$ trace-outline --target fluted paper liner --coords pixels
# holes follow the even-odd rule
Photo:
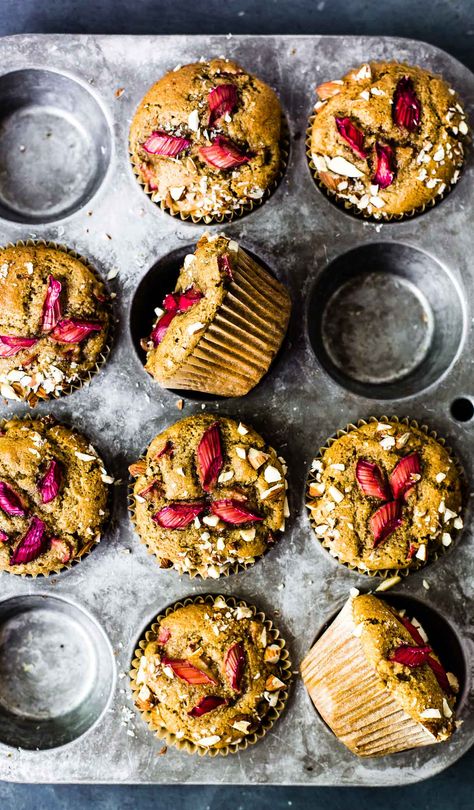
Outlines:
[[[20,400],[35,408],[38,403],[61,398],[68,395],[90,383],[95,374],[99,372],[107,360],[110,353],[113,334],[113,315],[111,302],[108,297],[103,304],[108,314],[108,330],[106,343],[96,363],[94,368],[79,373],[73,382],[65,383],[60,393],[53,391],[45,397],[37,397],[37,401],[32,405],[28,399],[36,396],[34,392],[29,393],[28,397]],[[14,243],[9,242],[4,247],[8,248],[15,247],[43,246],[63,252],[80,261],[94,276],[99,283],[104,284],[103,280],[89,260],[74,250],[63,244],[41,239],[30,239],[26,240],[19,240]]]
[[[287,167],[290,144],[289,128],[285,116],[281,116],[280,161],[280,167],[277,176],[259,199],[250,199],[240,203],[236,199],[231,201],[232,210],[218,215],[208,215],[198,216],[194,214],[185,214],[166,205],[165,201],[153,199],[157,191],[151,189],[148,183],[144,183],[140,171],[140,166],[134,161],[132,153],[129,154],[132,169],[140,186],[156,205],[167,214],[180,219],[185,222],[208,225],[229,223],[250,213],[264,204],[274,193],[281,181]]]
[[[57,575],[77,565],[86,557],[91,553],[101,540],[104,527],[107,521],[110,521],[111,513],[112,489],[108,485],[108,500],[106,510],[102,520],[101,529],[98,535],[86,543],[71,560],[65,563],[61,563],[58,567],[50,571],[33,573],[25,572],[20,572],[7,569],[0,574],[5,573],[12,576],[22,577],[27,579],[46,578]],[[67,427],[77,432],[76,429],[50,415],[40,417],[27,414],[20,416],[14,415],[1,419],[0,424],[0,431],[7,422],[12,420],[29,422],[41,420],[45,422],[48,421],[52,424],[58,424]],[[98,456],[99,460],[103,467],[102,458]]]
[[[344,199],[325,185],[320,178],[319,173],[313,159],[311,148],[312,132],[312,128],[317,114],[313,114],[309,119],[309,125],[306,134],[306,152],[308,163],[316,185],[321,192],[333,203],[342,210],[346,212],[369,221],[378,223],[399,222],[419,215],[430,210],[439,204],[455,187],[457,183],[451,182],[450,184],[446,183],[446,187],[442,194],[438,194],[428,202],[422,205],[400,214],[389,214],[379,210],[377,215],[367,213],[367,210],[359,208],[348,200]],[[341,182],[344,178],[341,175]]]
[[[193,350],[172,376],[155,377],[159,383],[167,388],[192,390],[223,396],[243,396],[257,384],[268,370],[280,347],[285,336],[291,309],[291,302],[286,289],[243,250],[239,249],[233,256],[233,279],[229,285],[227,294],[217,312]]]
[[[304,683],[318,712],[340,741],[358,756],[382,756],[412,748],[436,743],[437,739],[425,726],[412,718],[390,692],[367,659],[360,638],[354,635],[355,626],[352,614],[352,599],[349,599],[337,617],[312,648],[301,664],[301,671]]]
[[[245,750],[263,737],[268,732],[284,710],[288,697],[288,691],[291,678],[291,664],[284,640],[280,635],[278,630],[268,618],[254,606],[234,597],[217,594],[208,594],[199,596],[186,598],[171,605],[163,613],[158,615],[140,641],[133,660],[130,676],[134,700],[136,702],[141,686],[136,683],[136,679],[145,647],[149,641],[156,639],[160,622],[171,613],[180,608],[191,604],[208,604],[213,605],[216,600],[224,601],[229,607],[234,608],[240,606],[249,608],[252,612],[252,617],[264,623],[267,633],[268,643],[276,644],[280,649],[280,663],[281,669],[277,676],[286,684],[279,692],[278,701],[275,707],[270,706],[257,730],[245,736],[240,740],[218,749],[202,747],[189,740],[178,738],[164,727],[156,724],[151,711],[143,711],[138,709],[148,725],[158,738],[189,754],[208,755],[212,757],[223,756]]]
[[[413,420],[408,417],[400,418],[396,416],[389,416],[383,415],[379,417],[371,416],[366,420],[360,419],[356,424],[350,423],[344,428],[339,430],[329,438],[324,446],[320,448],[313,458],[322,458],[324,453],[338,438],[351,431],[356,430],[362,426],[374,422],[396,422],[421,431],[444,446],[457,470],[461,480],[461,485],[464,508],[465,495],[464,491],[465,485],[465,475],[464,470],[458,459],[454,456],[450,447],[446,445],[446,441],[426,425]],[[398,569],[383,569],[372,571],[344,561],[331,555],[332,559],[352,570],[370,577],[379,577],[385,579],[400,576],[407,576],[412,572],[417,570],[436,560],[454,546],[454,542],[448,547],[439,544],[435,549],[427,547],[428,555],[426,561],[419,561],[413,557],[411,567]],[[314,472],[310,471],[307,479],[306,492],[307,499],[314,500],[309,494],[309,486],[316,481]],[[330,544],[323,538],[314,533],[315,537],[323,548],[329,553]],[[309,519],[314,530],[316,524],[310,512]],[[456,538],[461,534],[462,529],[457,532]]]

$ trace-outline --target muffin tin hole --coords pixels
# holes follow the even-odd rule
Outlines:
[[[460,350],[465,329],[465,314],[459,288],[442,265],[425,252],[401,243],[383,242],[361,246],[339,256],[324,271],[312,289],[307,312],[307,324],[310,341],[316,356],[329,374],[341,385],[359,395],[380,399],[397,399],[413,395],[425,389],[441,378],[452,365]]]
[[[115,666],[112,651],[104,633],[95,620],[81,609],[66,601],[55,597],[38,596],[19,596],[0,602],[0,742],[10,746],[33,750],[54,748],[70,743],[92,728],[98,721],[107,707],[114,683]]]
[[[104,113],[95,98],[85,87],[74,80],[59,73],[40,69],[23,69],[0,76],[0,216],[8,220],[27,223],[49,222],[65,217],[83,207],[95,193],[104,179],[111,156],[111,133]]]
[[[463,422],[467,422],[471,421],[474,415],[474,403],[469,397],[459,397],[452,402],[450,410],[452,416],[456,421]]]
[[[132,342],[141,365],[144,366],[146,361],[146,353],[140,345],[140,340],[150,334],[156,319],[155,307],[160,307],[166,294],[174,290],[184,258],[188,254],[194,252],[194,245],[189,245],[171,252],[157,261],[143,277],[136,290],[132,300],[129,316],[129,323]],[[178,389],[167,389],[180,397],[195,401],[206,402],[216,402],[226,398],[192,390]],[[291,317],[290,324],[282,344],[269,369],[258,385],[259,385],[276,366],[284,354],[288,343],[288,336],[291,325]],[[260,257],[244,246],[245,252],[275,277],[274,273]]]

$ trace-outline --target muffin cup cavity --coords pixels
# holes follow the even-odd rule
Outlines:
[[[136,678],[145,647],[148,642],[156,638],[160,622],[171,613],[182,607],[193,604],[207,604],[212,605],[218,600],[225,603],[232,608],[239,606],[249,608],[252,612],[252,617],[264,623],[267,633],[267,638],[280,648],[281,678],[285,685],[279,692],[278,701],[274,707],[270,707],[265,715],[259,728],[254,732],[245,736],[240,742],[236,742],[219,749],[204,748],[195,744],[188,740],[180,739],[163,727],[157,727],[150,712],[141,712],[149,727],[158,738],[186,753],[212,757],[223,756],[245,750],[265,736],[282,713],[288,700],[289,688],[291,680],[291,663],[285,642],[271,620],[267,617],[254,606],[240,599],[231,596],[216,594],[207,594],[194,597],[188,597],[169,606],[163,613],[158,615],[149,628],[145,630],[135,652],[130,673],[131,684],[134,700],[138,698],[140,687],[136,682]]]
[[[223,303],[192,352],[172,376],[166,380],[166,388],[187,399],[212,400],[244,395],[261,383],[277,362],[284,350],[290,312],[285,321],[282,315],[284,300],[281,290],[276,287],[275,276],[266,263],[243,245],[234,259],[237,268]],[[145,364],[146,354],[141,345],[141,338],[151,333],[156,317],[153,304],[160,305],[166,294],[174,289],[185,255],[193,252],[193,245],[189,249],[178,249],[159,260],[142,279],[135,293],[130,310],[130,328],[133,344],[141,364]]]
[[[354,631],[350,599],[321,626],[313,644],[319,646],[316,654],[313,645],[301,665],[302,677],[319,717],[329,731],[360,756],[378,757],[436,743],[432,734],[410,718],[402,708],[396,697],[387,692],[385,685],[368,662],[360,647],[358,638]],[[383,594],[382,600],[397,610],[405,609],[407,616],[420,622],[443,665],[456,676],[459,682],[455,711],[457,718],[461,714],[469,686],[469,670],[464,642],[457,630],[447,618],[426,602],[404,594]],[[324,718],[325,713],[334,720],[331,729]],[[324,690],[319,686],[324,680]]]
[[[28,68],[7,73],[0,77],[0,162],[2,166],[0,181],[0,217],[12,221],[30,224],[52,222],[68,216],[82,208],[95,194],[105,178],[112,151],[112,142],[110,128],[102,108],[88,89],[76,80],[57,72],[34,68]]]
[[[0,602],[0,743],[15,749],[38,750],[43,751],[69,745],[89,731],[99,722],[109,704],[115,681],[115,664],[110,643],[102,628],[92,616],[66,599],[39,594],[12,597]]]
[[[85,371],[77,375],[76,379],[69,383],[65,383],[59,394],[54,390],[50,393],[43,400],[59,399],[73,393],[91,382],[94,376],[100,371],[107,361],[112,347],[114,326],[113,321],[113,309],[111,301],[108,297],[102,304],[108,315],[108,327],[106,343],[95,364],[94,368]],[[93,275],[97,281],[104,285],[105,283],[95,268],[88,259],[66,245],[42,239],[29,239],[27,240],[19,240],[14,243],[8,243],[2,247],[6,248],[42,246],[62,252],[81,262]],[[24,399],[33,409],[41,400],[32,390]]]
[[[339,430],[329,438],[324,446],[320,447],[314,457],[319,460],[338,438],[367,424],[393,422],[418,430],[435,440],[446,449],[460,477],[463,501],[462,507],[464,511],[466,500],[466,480],[464,470],[460,462],[453,454],[451,449],[446,443],[445,439],[438,436],[437,432],[427,426],[407,417],[402,418],[383,415],[379,417],[371,416],[367,420],[359,419],[356,424],[350,423],[344,428]],[[442,556],[454,546],[456,541],[462,533],[463,529],[458,530],[454,535],[453,541],[450,546],[439,545],[435,550],[428,548],[428,555],[426,561],[419,561],[414,557],[415,562],[410,568],[391,568],[372,571],[336,558],[329,552],[330,544],[316,533],[316,524],[309,509],[309,521],[313,529],[313,533],[320,546],[337,564],[342,565],[356,573],[375,578],[380,578],[386,580],[395,577],[404,577],[427,566]],[[307,480],[305,494],[305,502],[314,500],[309,494],[309,488],[312,483],[316,483],[316,475],[314,471],[310,470]]]
[[[132,169],[137,181],[152,202],[164,212],[169,215],[191,224],[218,225],[231,222],[247,215],[260,207],[271,197],[278,187],[285,173],[288,163],[290,147],[290,133],[286,117],[282,114],[281,121],[280,160],[280,167],[278,175],[272,183],[264,192],[260,198],[239,203],[235,200],[232,204],[232,212],[215,216],[208,215],[204,216],[199,216],[192,214],[185,214],[180,211],[175,211],[165,204],[163,200],[154,199],[156,191],[150,188],[149,183],[144,183],[141,177],[140,168],[134,161],[132,153],[129,153]]]
[[[399,242],[377,242],[360,246],[340,255],[327,266],[313,286],[307,307],[307,327],[310,344],[317,359],[332,378],[342,386],[358,395],[376,399],[400,399],[415,395],[435,384],[449,371],[462,349],[466,330],[466,313],[462,289],[447,269],[426,252]]]
[[[90,554],[102,540],[103,534],[111,520],[113,495],[112,489],[109,485],[108,490],[107,505],[104,516],[99,539],[94,539],[83,546],[73,558],[66,562],[62,563],[55,568],[47,572],[21,572],[6,570],[1,573],[16,577],[21,577],[25,579],[45,579],[52,576],[57,576],[67,571],[76,566]],[[0,431],[4,428],[5,424],[13,419],[16,421],[22,421],[28,424],[38,419],[52,426],[56,424],[66,427],[74,431],[74,428],[64,422],[60,422],[51,416],[41,416],[35,417],[28,413],[22,416],[13,415],[0,420]]]

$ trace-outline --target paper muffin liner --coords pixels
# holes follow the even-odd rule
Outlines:
[[[267,545],[264,552],[260,555],[250,557],[246,560],[241,562],[231,562],[219,568],[219,577],[213,577],[209,575],[207,566],[189,568],[182,572],[177,571],[173,563],[169,568],[175,570],[179,576],[187,575],[192,579],[198,578],[205,580],[220,579],[246,570],[250,568],[267,554],[280,539],[283,532],[279,531],[273,543]],[[131,520],[136,533],[141,543],[146,547],[148,554],[154,557],[157,563],[159,563],[159,559],[155,550],[140,534],[137,524],[135,507],[136,507],[134,488],[135,479],[131,475],[128,490],[128,508]],[[139,457],[138,461],[146,461],[146,452]]]
[[[65,384],[60,392],[53,391],[45,397],[37,397],[35,392],[30,392],[27,397],[20,399],[34,409],[39,402],[46,402],[53,399],[59,399],[70,394],[91,382],[92,378],[99,372],[106,362],[110,353],[113,340],[113,310],[111,302],[109,298],[102,305],[108,314],[108,324],[107,341],[93,368],[80,373],[75,380]],[[1,247],[8,248],[38,246],[43,246],[60,251],[80,261],[94,276],[96,280],[105,286],[104,281],[89,260],[74,250],[63,244],[41,239],[30,239],[26,240],[19,240],[14,243],[10,242]],[[33,404],[28,400],[35,399]]]
[[[139,710],[151,730],[168,745],[173,745],[178,749],[189,754],[207,755],[212,757],[223,756],[245,750],[265,736],[282,713],[288,700],[289,688],[292,675],[289,654],[286,648],[286,643],[273,623],[263,612],[258,611],[255,606],[235,597],[218,594],[207,594],[182,599],[167,607],[163,613],[159,614],[144,635],[135,651],[130,674],[131,686],[135,703],[141,686],[136,683],[136,678],[144,651],[148,642],[155,639],[159,628],[159,623],[167,616],[182,607],[193,604],[207,604],[212,605],[218,600],[225,603],[232,608],[239,606],[249,608],[252,612],[252,618],[263,622],[267,632],[268,643],[276,644],[280,649],[280,671],[277,676],[286,684],[279,692],[278,701],[274,707],[270,707],[264,716],[258,729],[242,738],[239,742],[234,742],[222,748],[205,748],[196,744],[189,740],[179,739],[164,726],[158,726],[153,719],[151,712]]]
[[[265,190],[261,198],[253,200],[247,200],[237,205],[237,201],[233,202],[236,206],[232,211],[218,215],[208,215],[198,216],[194,214],[185,214],[179,211],[174,211],[162,201],[152,199],[157,191],[151,189],[148,183],[144,183],[140,175],[140,167],[134,160],[131,151],[129,155],[132,169],[139,184],[152,201],[163,211],[171,216],[193,224],[203,224],[208,225],[229,223],[244,216],[263,205],[273,194],[283,178],[288,163],[290,144],[290,134],[286,118],[282,113],[281,120],[280,153],[280,166],[277,176]]]
[[[359,419],[356,424],[350,423],[344,428],[337,431],[333,436],[329,437],[325,445],[320,448],[313,458],[322,459],[324,452],[329,449],[338,438],[369,423],[378,422],[394,422],[405,425],[409,428],[420,430],[427,436],[435,440],[446,449],[458,473],[461,483],[462,505],[463,511],[465,506],[465,473],[461,464],[443,438],[427,426],[407,417],[402,418],[383,415],[379,417],[371,416],[367,419]],[[371,571],[352,563],[345,562],[337,557],[330,555],[333,560],[351,570],[369,577],[378,577],[385,580],[397,577],[407,576],[411,573],[425,567],[442,556],[453,547],[454,543],[447,547],[441,545],[435,549],[430,549],[427,543],[427,561],[418,561],[414,556],[412,565],[407,568],[393,568]],[[310,471],[306,481],[305,501],[314,499],[309,495],[309,484],[317,482],[314,472]],[[330,544],[314,532],[314,536],[324,550],[329,554]],[[314,531],[316,524],[310,513],[309,520]],[[464,531],[460,528],[455,535],[455,539]]]
[[[108,493],[106,508],[98,538],[94,538],[87,542],[78,552],[74,558],[49,571],[32,573],[26,572],[18,572],[7,569],[3,571],[0,570],[0,574],[5,573],[11,576],[27,579],[47,578],[51,576],[56,576],[78,565],[82,560],[88,556],[101,541],[104,529],[108,521],[110,523],[112,511],[112,487],[108,485],[107,493]],[[0,420],[0,431],[6,423],[13,420],[18,421],[30,422],[37,421],[48,422],[52,425],[57,424],[79,433],[79,431],[62,421],[60,421],[50,414],[45,416],[36,416],[28,413],[19,417],[14,414],[9,417],[5,417]],[[100,463],[103,465],[102,457],[98,456]]]
[[[233,277],[223,302],[194,348],[174,374],[158,381],[167,388],[190,390],[222,396],[243,396],[253,388],[268,371],[282,344],[287,330],[291,309],[291,301],[281,284],[240,248],[233,256]]]
[[[352,599],[349,599],[336,618],[315,643],[301,664],[301,672],[304,683],[318,712],[339,740],[358,756],[381,756],[438,742],[435,736],[408,714],[386,688],[385,684],[368,661],[359,638],[354,633],[355,626],[352,616]]]
[[[363,219],[377,223],[399,222],[419,215],[437,206],[455,187],[457,182],[446,183],[446,187],[442,194],[438,194],[429,201],[420,206],[411,209],[400,214],[389,214],[381,211],[376,215],[367,213],[366,210],[362,210],[348,200],[341,198],[338,194],[327,187],[321,180],[312,156],[311,145],[313,124],[317,116],[316,113],[309,117],[309,124],[306,134],[306,153],[310,169],[315,183],[318,189],[334,204],[343,211]]]

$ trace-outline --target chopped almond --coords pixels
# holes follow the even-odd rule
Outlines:
[[[128,469],[130,473],[133,477],[137,477],[145,474],[146,470],[146,460],[141,460],[131,464]]]
[[[322,101],[330,98],[340,93],[342,88],[343,82],[342,80],[334,80],[323,83],[316,88],[316,92]]]
[[[283,682],[277,677],[271,674],[267,679],[265,685],[265,689],[270,692],[279,690],[285,686],[284,682]]]
[[[250,447],[248,451],[248,459],[252,467],[257,471],[265,462],[270,456],[262,451],[252,447]]]

